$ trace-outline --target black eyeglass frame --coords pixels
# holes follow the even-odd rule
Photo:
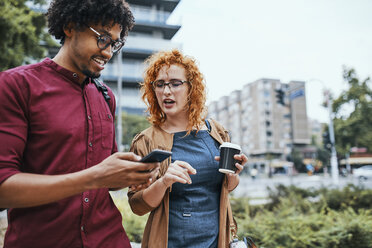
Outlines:
[[[176,82],[173,81],[177,81],[177,83],[181,83],[182,84],[176,87],[178,87],[184,84],[185,83],[190,83],[190,81],[184,80],[184,81],[176,79],[172,79],[166,83],[165,80],[159,80],[153,81],[150,83],[155,91],[156,89],[156,88],[160,88],[160,87],[158,87],[155,84],[160,81],[164,81],[163,86],[164,87],[161,87],[161,89],[165,89],[166,86],[168,86],[171,90],[175,87],[171,86],[171,85]]]
[[[99,49],[104,50],[110,45],[114,54],[118,53],[124,45],[124,41],[120,39],[116,40],[113,40],[109,35],[105,34],[101,34],[97,31],[91,27],[89,26],[88,26],[90,30],[94,32],[97,36],[97,46]],[[109,39],[110,41],[102,47],[98,44],[105,44],[102,42],[100,43],[100,39],[101,41],[103,37],[105,37]],[[119,47],[116,47],[116,44],[120,43]]]

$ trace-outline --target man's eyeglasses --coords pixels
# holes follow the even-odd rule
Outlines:
[[[124,43],[121,39],[114,41],[109,35],[105,34],[101,34],[91,27],[89,27],[94,33],[98,35],[97,40],[97,45],[99,49],[104,50],[110,45],[111,45],[113,54],[114,53],[116,53],[123,47]]]
[[[184,81],[177,79],[172,79],[167,82],[169,83],[167,83],[163,80],[158,80],[151,82],[152,85],[155,91],[163,91],[165,87],[166,86],[167,86],[171,89],[169,90],[177,90],[181,88],[180,86],[181,86],[185,83],[189,83],[188,81]]]

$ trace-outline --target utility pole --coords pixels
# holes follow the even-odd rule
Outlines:
[[[333,102],[329,94],[330,94],[328,90],[324,90],[324,94],[326,98],[326,102],[329,114],[329,134],[331,145],[331,161],[330,159],[331,167],[331,172],[333,184],[338,185],[339,179],[337,156],[336,152],[335,143],[335,139],[332,114],[332,102]]]
[[[333,122],[332,109],[332,102],[333,102],[330,96],[330,93],[328,89],[326,89],[325,84],[322,80],[316,79],[311,79],[308,81],[316,81],[321,83],[323,87],[323,92],[325,97],[325,101],[327,106],[329,117],[329,134],[331,145],[331,157],[330,161],[331,167],[331,175],[333,183],[333,184],[338,185],[339,179],[338,165],[335,144],[335,139]]]
[[[117,72],[117,77],[118,75],[117,84],[117,106],[118,111],[117,130],[117,136],[118,150],[121,151],[123,150],[122,139],[122,105],[121,101],[122,97],[121,98],[122,92],[122,54],[119,52],[117,55],[117,61],[116,59],[117,64],[117,68],[116,66]]]

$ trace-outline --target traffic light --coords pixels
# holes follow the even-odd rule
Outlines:
[[[330,137],[328,129],[326,131],[325,129],[322,135],[323,137],[323,145],[324,149],[329,150],[327,151],[331,151],[331,148],[332,144],[330,140]]]
[[[284,100],[285,94],[284,90],[280,89],[276,89],[275,91],[276,93],[276,97],[277,101],[276,102],[284,106],[285,106],[285,104]]]

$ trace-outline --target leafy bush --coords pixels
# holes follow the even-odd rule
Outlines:
[[[132,242],[141,243],[142,238],[148,216],[148,214],[143,216],[139,216],[134,214],[130,208],[126,194],[127,190],[120,190],[122,191],[112,192],[111,191],[111,195],[113,199],[115,204],[118,208],[121,213],[123,221],[123,225],[130,241]]]
[[[292,185],[290,186],[278,185],[275,189],[267,188],[269,195],[270,203],[269,203],[265,206],[267,209],[272,210],[281,202],[281,199],[286,198],[290,198],[293,200],[296,198],[301,201],[304,198],[315,197],[319,194],[318,193],[315,189],[312,188],[308,189],[304,189],[296,187]]]
[[[367,190],[350,184],[342,190],[334,189],[328,189],[326,188],[320,189],[320,193],[323,195],[329,207],[336,210],[344,209],[350,207],[351,207],[355,210],[362,209],[370,209],[372,205],[372,190]]]
[[[239,237],[251,236],[261,248],[310,248],[314,247],[325,248],[343,248],[347,247],[360,248],[372,248],[372,190],[367,190],[350,185],[341,190],[323,188],[318,190],[314,189],[305,190],[294,186],[287,186],[280,185],[269,193],[270,204],[255,206],[249,205],[249,198],[231,198],[232,209],[239,228],[238,233]],[[148,215],[139,217],[133,214],[128,203],[125,190],[112,193],[113,199],[122,214],[124,227],[130,240],[140,244]]]
[[[244,206],[248,199],[237,198],[232,200],[234,215],[238,223],[239,228],[238,232],[239,236],[249,235],[255,240],[260,247],[271,248],[281,247],[291,248],[330,247],[335,248],[342,247],[365,248],[372,247],[372,206],[370,203],[372,190],[365,190],[350,185],[342,190],[333,189],[307,190],[300,189],[293,186],[287,187],[280,185],[277,189],[270,192],[271,203],[266,205],[251,207],[253,206]]]
[[[326,212],[318,213],[313,212],[306,215],[300,214],[292,209],[276,213],[267,211],[260,213],[253,219],[243,221],[237,220],[240,228],[238,234],[242,236],[250,234],[260,247],[271,248],[281,247],[292,248],[329,247],[337,248],[341,247],[365,248],[372,247],[372,216],[371,212],[366,212],[356,213],[351,208],[345,211],[339,212],[332,210]]]
[[[4,238],[7,227],[7,225],[6,218],[0,218],[0,247],[3,247]]]

